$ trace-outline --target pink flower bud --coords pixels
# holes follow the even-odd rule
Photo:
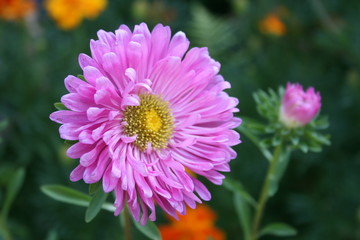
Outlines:
[[[319,92],[315,92],[313,87],[308,88],[304,93],[303,88],[298,82],[294,84],[288,83],[283,97],[280,109],[280,121],[289,128],[293,128],[303,126],[310,122],[317,114],[319,112],[321,105],[321,97]]]

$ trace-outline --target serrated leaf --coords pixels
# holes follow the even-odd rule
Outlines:
[[[261,230],[259,235],[261,236],[266,235],[272,235],[282,237],[286,237],[295,236],[297,233],[296,229],[289,225],[284,223],[273,223],[266,226]]]
[[[150,221],[147,221],[146,225],[143,226],[138,222],[132,218],[133,220],[133,222],[136,228],[146,236],[151,239],[154,240],[160,240],[162,239],[161,236],[159,229],[157,227],[154,222]]]
[[[7,188],[4,202],[1,210],[0,217],[0,221],[2,220],[4,221],[7,217],[9,211],[13,202],[13,201],[18,193],[23,183],[25,175],[25,169],[21,168],[15,171],[12,175],[10,180],[7,185]]]
[[[86,211],[85,216],[85,221],[88,223],[96,217],[96,216],[100,211],[108,195],[107,193],[104,193],[102,189],[98,189],[98,190],[93,197],[90,202],[89,206]]]
[[[200,5],[195,5],[191,8],[192,10],[192,20],[190,24],[189,35],[191,36],[192,42],[198,46],[204,46],[208,47],[210,54],[214,56],[221,54],[228,50],[236,43],[237,39],[235,35],[235,26],[221,18],[215,16],[210,13],[207,9]]]
[[[91,199],[91,197],[79,191],[60,185],[45,185],[41,187],[41,191],[48,196],[58,201],[84,207],[88,207],[90,203]],[[102,207],[103,209],[108,211],[113,212],[115,211],[115,207],[112,204],[108,203],[104,203]]]
[[[254,207],[256,207],[257,204],[254,198],[248,193],[240,182],[227,177],[223,182],[223,186],[229,190],[235,193],[237,193],[248,203]]]
[[[64,104],[60,102],[56,102],[55,104],[54,102],[54,107],[58,110],[69,110]]]

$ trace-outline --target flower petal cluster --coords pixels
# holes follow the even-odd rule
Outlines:
[[[224,232],[219,229],[215,226],[216,215],[214,211],[206,205],[201,205],[195,209],[188,209],[186,216],[180,216],[179,221],[173,220],[175,219],[169,217],[170,225],[164,225],[158,226],[163,240],[180,240],[184,239],[191,240],[205,240],[209,239],[218,240],[222,240],[226,238]]]
[[[21,19],[35,11],[35,2],[31,0],[0,0],[0,18],[2,18],[6,20],[17,20]]]
[[[231,147],[240,143],[239,134],[232,129],[240,124],[241,120],[233,116],[239,101],[222,91],[230,86],[219,73],[220,65],[209,56],[207,48],[193,48],[189,50],[189,41],[183,32],[178,32],[172,38],[170,28],[159,24],[150,32],[146,24],[142,23],[131,30],[123,24],[114,33],[101,30],[97,33],[99,39],[90,41],[91,56],[80,54],[79,63],[83,71],[84,81],[74,76],[68,76],[65,80],[65,85],[69,93],[62,97],[61,102],[70,110],[63,110],[52,113],[50,119],[63,125],[59,129],[61,138],[78,141],[68,149],[67,154],[70,158],[80,159],[79,164],[71,173],[70,180],[75,181],[82,179],[89,184],[101,181],[105,192],[114,191],[116,198],[115,203],[115,215],[120,214],[126,202],[135,219],[144,225],[148,219],[155,220],[155,203],[175,219],[178,211],[182,215],[186,213],[186,205],[194,209],[196,204],[211,198],[210,192],[200,181],[189,174],[186,169],[198,175],[203,176],[215,184],[221,184],[224,177],[219,171],[230,172],[229,161],[236,157],[236,153]]]
[[[81,23],[84,18],[92,19],[96,17],[104,10],[107,5],[107,0],[90,0],[92,1],[84,0],[45,0],[45,8],[50,16],[55,20],[57,24],[61,29],[68,30],[73,29]]]
[[[321,107],[321,97],[319,92],[315,92],[313,87],[308,88],[305,93],[303,88],[300,84],[296,83],[294,84],[288,83],[283,97],[280,109],[280,121],[288,127],[293,128],[303,126],[310,122],[318,113]]]

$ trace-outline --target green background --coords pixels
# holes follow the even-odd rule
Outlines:
[[[24,183],[14,201],[7,218],[9,229],[15,239],[121,239],[122,232],[118,219],[108,212],[102,212],[89,225],[84,222],[84,208],[64,204],[50,199],[40,191],[40,186],[47,184],[63,184],[87,192],[87,184],[70,182],[68,176],[77,161],[66,158],[65,154],[66,146],[58,135],[58,125],[49,120],[49,114],[55,110],[53,106],[66,91],[62,80],[68,75],[81,73],[77,61],[78,53],[89,53],[89,41],[96,38],[96,30],[114,31],[120,24],[126,24],[131,28],[136,24],[143,21],[151,28],[158,22],[171,26],[172,32],[185,31],[193,46],[208,46],[212,57],[222,63],[221,74],[233,85],[228,93],[239,98],[240,115],[258,118],[252,93],[258,89],[276,88],[289,82],[299,82],[305,86],[313,86],[322,93],[322,114],[329,116],[332,146],[324,148],[323,152],[306,154],[297,151],[292,157],[288,170],[283,178],[277,195],[269,201],[264,222],[281,221],[298,228],[298,235],[287,239],[300,240],[336,239],[347,240],[360,239],[360,59],[360,1],[355,0],[263,1],[238,0],[136,1],[110,1],[105,11],[95,20],[86,20],[73,31],[61,31],[47,15],[39,2],[38,21],[42,35],[37,35],[22,22],[6,22],[0,19],[0,122],[2,122],[0,150],[0,206],[4,206],[6,190],[16,169],[23,167],[26,171]],[[232,171],[228,175],[242,182],[248,191],[257,198],[266,169],[266,161],[246,137],[242,137],[243,143],[236,147],[239,157],[231,162]],[[226,232],[228,239],[242,239],[239,224],[232,203],[232,193],[220,186],[214,186],[206,182],[214,198],[208,203],[218,214],[217,226]],[[286,34],[279,37],[263,34],[259,31],[258,24],[268,13],[273,11],[279,6],[287,7],[288,15],[282,18],[287,28]],[[162,212],[158,211],[159,223],[164,222]],[[136,239],[146,239],[141,235],[135,235]],[[270,236],[263,239],[277,239]]]

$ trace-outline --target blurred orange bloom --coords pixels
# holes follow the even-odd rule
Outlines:
[[[84,18],[94,18],[98,16],[105,8],[107,4],[107,0],[45,0],[45,8],[50,16],[55,20],[57,24],[61,29],[68,30],[73,29],[81,23]]]
[[[0,18],[2,18],[6,20],[16,20],[24,18],[25,16],[34,12],[35,10],[35,5],[34,1],[30,0],[0,0]]]
[[[278,36],[281,36],[285,34],[286,32],[286,27],[285,25],[278,16],[277,14],[271,13],[261,20],[259,24],[259,28],[262,33],[267,34]]]
[[[196,209],[187,208],[187,213],[183,216],[179,216],[179,222],[175,219],[168,217],[171,223],[168,225],[163,225],[159,227],[163,240],[206,240],[210,239],[217,240],[225,240],[225,234],[220,229],[216,228],[214,223],[216,219],[215,213],[208,207],[204,205],[198,205]]]

